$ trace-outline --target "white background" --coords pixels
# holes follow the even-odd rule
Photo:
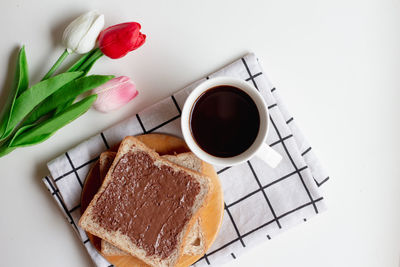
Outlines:
[[[47,174],[46,162],[93,135],[245,54],[252,51],[258,55],[268,76],[278,89],[290,110],[329,172],[332,179],[323,187],[329,211],[257,247],[227,266],[380,266],[399,266],[400,238],[400,167],[399,156],[400,144],[399,105],[400,93],[400,0],[341,0],[323,1],[317,0],[289,1],[275,0],[253,1],[188,1],[84,1],[80,0],[58,1],[0,0],[0,106],[4,103],[12,77],[16,48],[25,43],[32,81],[37,82],[62,52],[60,41],[63,28],[80,13],[96,8],[106,15],[106,26],[127,21],[140,21],[148,38],[144,46],[120,60],[101,59],[91,72],[101,74],[128,75],[135,81],[140,92],[139,97],[119,111],[105,115],[92,110],[60,131],[43,144],[17,150],[0,160],[0,266],[91,266],[91,260],[41,183],[41,177]]]

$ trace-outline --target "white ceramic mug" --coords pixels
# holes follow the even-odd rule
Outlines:
[[[283,157],[265,143],[270,126],[269,113],[267,106],[262,96],[255,88],[244,81],[239,79],[227,77],[219,77],[207,80],[196,87],[190,94],[186,100],[182,111],[181,120],[181,126],[184,139],[193,153],[201,159],[209,163],[216,165],[232,166],[246,161],[255,156],[266,162],[270,167],[274,168],[278,165],[282,158]],[[255,140],[249,148],[240,154],[232,157],[216,157],[204,151],[196,142],[191,132],[190,120],[193,107],[200,96],[206,91],[212,88],[224,85],[226,85],[235,87],[243,91],[252,98],[258,109],[260,120],[259,130]]]

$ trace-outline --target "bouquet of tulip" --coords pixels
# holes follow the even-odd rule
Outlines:
[[[9,153],[18,147],[28,146],[43,142],[51,136],[58,130],[83,114],[94,104],[95,108],[103,112],[109,111],[117,108],[128,102],[138,94],[133,83],[129,78],[124,76],[116,78],[112,75],[86,75],[97,60],[104,55],[113,59],[121,58],[129,52],[138,48],[145,42],[146,36],[140,32],[141,24],[134,22],[122,23],[102,30],[104,26],[104,16],[96,11],[92,11],[82,15],[69,24],[63,35],[63,43],[66,49],[40,82],[29,87],[27,60],[24,46],[19,50],[13,86],[9,102],[4,108],[0,123],[0,157]],[[65,59],[71,53],[83,54],[77,61],[64,72],[54,75]],[[92,89],[92,94],[76,102],[78,96]],[[99,47],[95,48],[97,42]]]

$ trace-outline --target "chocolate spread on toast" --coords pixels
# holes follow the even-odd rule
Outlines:
[[[170,255],[178,244],[178,235],[192,216],[191,211],[196,197],[200,191],[200,184],[189,174],[183,171],[178,171],[166,165],[157,166],[149,155],[143,152],[129,152],[120,158],[112,173],[112,178],[93,208],[94,219],[104,228],[111,231],[119,231],[123,234],[128,236],[133,243],[146,251],[147,256],[156,255],[164,259]]]

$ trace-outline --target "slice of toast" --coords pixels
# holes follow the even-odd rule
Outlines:
[[[201,173],[202,171],[202,161],[196,156],[191,152],[184,152],[186,153],[182,153],[175,155],[163,155],[162,157],[176,164],[195,171]]]
[[[107,151],[100,154],[99,163],[99,168],[100,178],[101,182],[103,182],[115,158],[117,153],[115,152]]]
[[[184,249],[183,250],[183,254],[190,255],[200,255],[205,253],[205,248],[204,235],[201,226],[200,218],[196,218],[196,220],[192,227],[188,231],[185,241]],[[161,156],[176,164],[196,171],[201,173],[202,167],[202,161],[198,158],[191,152],[188,152],[175,155],[167,155]],[[103,152],[100,156],[99,165],[100,173],[100,177],[102,181],[103,181],[116,155],[116,152]],[[101,240],[101,254],[108,256],[122,256],[129,255],[128,253],[116,247],[105,240]]]
[[[177,165],[161,157],[157,153],[150,149],[137,139],[130,136],[123,140],[101,187],[80,219],[79,224],[86,231],[107,241],[152,266],[174,266],[177,262],[183,248],[183,240],[187,230],[188,223],[192,217],[203,204],[209,190],[210,183],[208,177],[199,173]]]
[[[202,255],[206,252],[205,249],[205,237],[202,228],[201,223],[201,219],[202,218],[198,217],[185,238],[186,238],[186,242],[183,250],[183,254],[190,255]]]

